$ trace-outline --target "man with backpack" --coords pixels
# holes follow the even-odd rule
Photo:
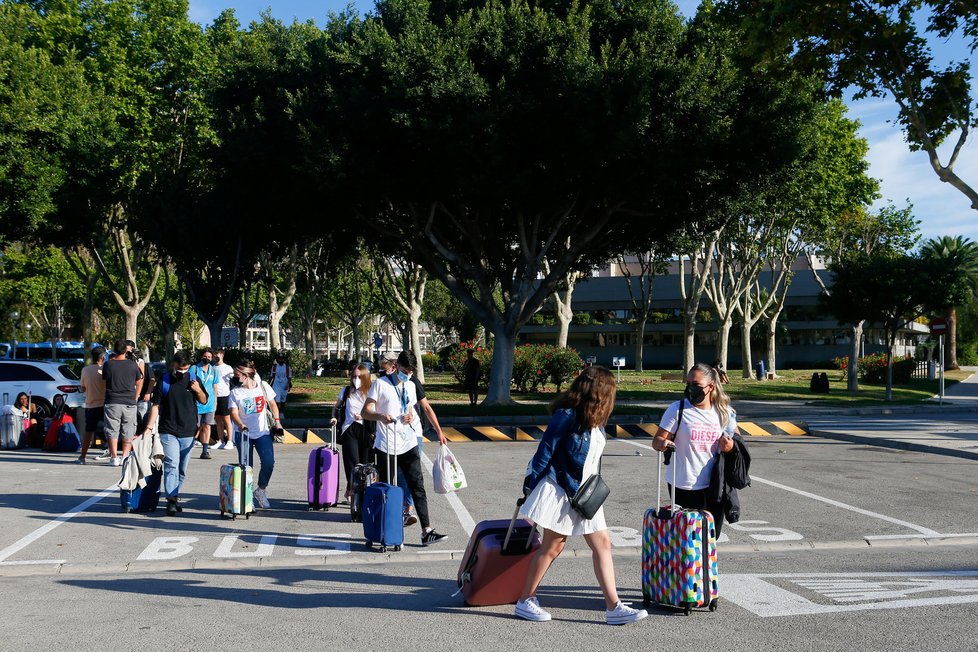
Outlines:
[[[151,435],[153,425],[159,416],[160,443],[163,447],[164,455],[162,493],[167,501],[166,514],[171,517],[182,511],[179,502],[180,490],[185,480],[190,456],[197,431],[198,407],[208,402],[208,395],[191,371],[190,356],[183,350],[174,355],[169,371],[164,373],[154,392],[151,407],[143,434]]]

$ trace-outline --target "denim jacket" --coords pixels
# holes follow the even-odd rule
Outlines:
[[[571,409],[562,409],[553,414],[536,452],[531,461],[523,485],[524,495],[528,495],[546,476],[553,479],[565,492],[570,499],[576,494],[583,477],[583,468],[590,446],[590,429],[584,427],[578,422],[576,412]]]

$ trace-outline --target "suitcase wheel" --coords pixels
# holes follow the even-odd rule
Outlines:
[[[366,545],[368,549],[372,549],[374,544],[372,541],[368,540],[366,541]]]
[[[386,545],[382,545],[380,548],[380,552],[382,553],[386,553],[388,551],[388,547]]]
[[[395,552],[399,552],[402,550],[402,546],[400,545],[396,545],[392,548]]]
[[[643,607],[647,609],[651,607],[652,606],[652,602],[650,598],[648,597],[643,597]]]
[[[713,612],[717,610],[718,606],[718,599],[714,599],[710,602],[709,607],[709,611]]]
[[[686,602],[684,608],[684,615],[688,617],[691,613],[692,609],[692,603]]]

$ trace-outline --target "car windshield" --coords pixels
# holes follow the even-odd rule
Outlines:
[[[67,378],[75,381],[80,380],[78,376],[69,366],[65,365],[59,365],[58,368],[59,372]]]

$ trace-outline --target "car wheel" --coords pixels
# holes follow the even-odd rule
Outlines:
[[[41,418],[49,418],[53,413],[53,409],[51,403],[46,399],[39,397],[32,397],[31,401],[33,402],[37,409],[37,411]]]

